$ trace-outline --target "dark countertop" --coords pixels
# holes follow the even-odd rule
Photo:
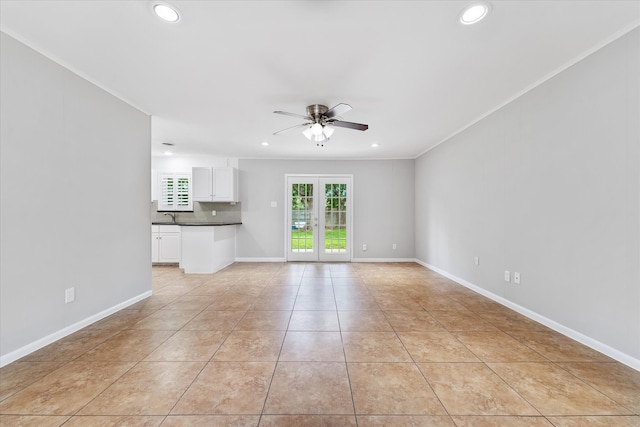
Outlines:
[[[152,222],[152,225],[168,225],[191,226],[220,226],[237,225],[241,225],[241,222],[219,223],[220,222],[215,223],[195,222],[178,222],[174,223],[170,222]]]

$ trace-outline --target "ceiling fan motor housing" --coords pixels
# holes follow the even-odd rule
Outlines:
[[[328,107],[323,105],[317,104],[312,104],[314,105],[307,106],[306,109],[307,115],[315,121],[316,123],[321,121],[323,115],[328,111]]]

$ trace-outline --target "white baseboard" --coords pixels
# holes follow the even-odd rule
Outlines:
[[[415,258],[352,258],[351,262],[355,262],[362,263],[367,262],[380,263],[409,262],[417,262]],[[254,258],[250,257],[238,257],[234,260],[237,262],[287,262],[286,258],[275,257],[271,258],[262,258],[258,257]]]
[[[256,258],[250,257],[236,257],[235,261],[238,262],[275,262],[286,262],[286,259],[282,257],[254,257]]]
[[[37,340],[5,355],[0,356],[0,368],[19,359],[39,349],[71,334],[87,326],[135,303],[152,295],[152,291],[148,291],[144,293],[132,298],[89,317],[64,328],[47,336]]]
[[[415,258],[352,258],[350,262],[417,262]],[[236,258],[236,262],[287,262],[287,258],[256,258],[244,257]]]
[[[570,328],[506,299],[436,267],[416,259],[417,263],[474,291],[519,313],[558,332],[618,361],[636,370],[640,371],[640,360]]]

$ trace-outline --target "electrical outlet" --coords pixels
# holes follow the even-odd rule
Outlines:
[[[217,214],[216,210],[212,210],[212,216],[216,216]]]
[[[365,251],[367,251],[367,244],[363,244],[362,246],[362,250]]]
[[[521,283],[520,274],[519,272],[514,272],[513,279],[514,277],[514,282],[515,284],[519,284]]]
[[[479,264],[479,257],[477,256],[475,256],[474,261],[475,265],[478,266]]]
[[[75,288],[72,287],[65,290],[65,304],[67,304],[73,302],[75,299]]]
[[[270,205],[272,208],[276,208],[277,206],[277,201],[271,201]]]
[[[397,245],[398,244],[394,243],[392,245],[392,250],[396,250],[397,249]]]
[[[509,282],[511,281],[511,277],[510,272],[511,271],[505,270],[504,275],[504,280],[505,282]]]

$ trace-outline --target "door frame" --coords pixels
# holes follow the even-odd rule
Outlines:
[[[293,261],[289,259],[291,251],[291,224],[289,216],[290,206],[289,207],[290,199],[289,178],[293,178],[297,177],[305,179],[313,178],[318,180],[338,178],[347,180],[347,204],[348,208],[347,223],[348,231],[347,242],[348,248],[347,250],[348,260],[342,260],[337,262],[351,262],[353,258],[353,213],[354,209],[353,202],[353,174],[300,174],[292,173],[284,175],[284,246],[285,258],[286,262]],[[301,261],[304,262],[332,262],[330,261],[320,261],[319,247],[315,261]],[[319,200],[314,200],[318,209],[320,209]],[[318,188],[318,195],[316,199],[320,198],[320,189]],[[318,231],[320,222],[318,219]],[[322,211],[324,214],[324,205]]]

